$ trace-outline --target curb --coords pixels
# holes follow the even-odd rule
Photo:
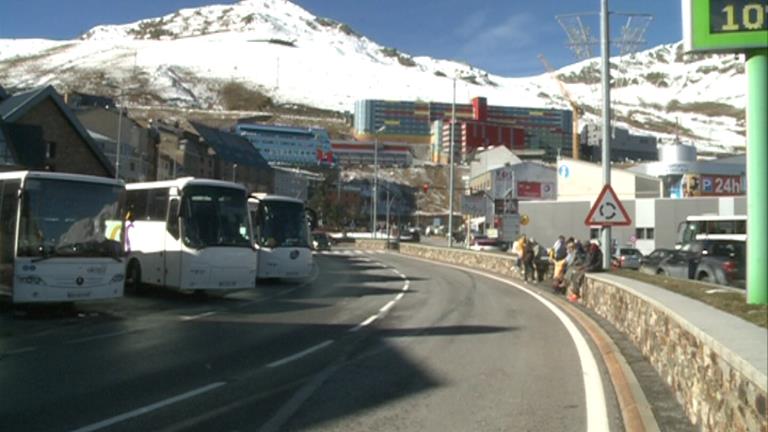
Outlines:
[[[598,349],[608,370],[609,375],[617,396],[626,432],[659,432],[660,429],[653,414],[649,403],[644,394],[636,377],[617,346],[604,330],[582,311],[557,297],[554,301],[575,320],[579,323],[593,341]]]

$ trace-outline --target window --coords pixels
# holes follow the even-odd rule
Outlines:
[[[20,186],[20,180],[8,180],[0,184],[0,265],[8,264],[12,264],[14,259],[14,250],[16,226],[16,212],[18,200],[18,193]],[[1,283],[10,285],[11,281],[3,281]],[[8,275],[12,275],[12,272],[7,272]]]
[[[126,206],[127,212],[130,212],[130,217],[134,220],[145,220],[147,213],[147,202],[148,190],[128,190],[127,193]]]
[[[643,228],[636,228],[635,233],[635,237],[637,240],[644,239],[645,237],[645,229]]]
[[[168,204],[168,189],[164,188],[162,189],[158,189],[150,190],[148,196],[148,220],[159,221],[163,221],[166,219],[166,215]]]
[[[591,228],[590,231],[590,239],[598,239],[600,231],[599,228]]]
[[[179,227],[179,219],[178,215],[179,207],[179,200],[174,198],[170,202],[168,210],[167,223],[167,230],[173,238],[178,240],[180,236]]]
[[[46,142],[46,158],[51,159],[56,157],[56,142],[52,142],[48,141],[50,142]]]
[[[647,228],[646,231],[646,239],[654,239],[655,233],[655,229],[653,228]]]

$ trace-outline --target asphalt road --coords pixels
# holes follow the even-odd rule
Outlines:
[[[603,384],[586,390],[582,355],[568,330],[551,310],[529,293],[472,273],[390,254],[317,256],[318,272],[314,279],[303,284],[276,284],[222,298],[205,298],[169,293],[61,309],[35,309],[13,316],[7,309],[0,313],[0,431],[129,431],[146,430],[371,431],[579,431],[603,422],[611,430],[621,430],[611,389],[601,371],[594,374]],[[607,403],[585,396],[587,390],[593,395],[603,389]]]

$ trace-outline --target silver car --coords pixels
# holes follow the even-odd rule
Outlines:
[[[621,268],[639,269],[641,264],[641,260],[643,257],[643,255],[638,249],[630,247],[619,247],[617,252],[613,253],[615,257],[618,262],[618,266]]]

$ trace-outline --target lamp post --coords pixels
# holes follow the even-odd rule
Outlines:
[[[236,182],[236,176],[238,164],[236,163],[233,164],[232,175],[232,182]]]
[[[386,130],[386,125],[384,125],[374,131],[374,137],[375,138],[374,145],[374,173],[372,197],[372,213],[371,217],[372,229],[372,238],[377,238],[376,226],[378,221],[377,212],[378,190],[378,134]]]
[[[450,131],[449,163],[449,203],[448,226],[448,246],[453,247],[453,214],[454,178],[454,146],[455,124],[456,108],[455,110],[456,88],[456,78],[454,75],[453,82],[453,90],[452,109]]]
[[[611,141],[610,128],[610,68],[609,61],[610,57],[609,24],[609,19],[608,0],[601,0],[601,77],[603,93],[602,115],[603,119],[602,138],[602,155],[603,181],[605,185],[610,185],[611,181],[610,148]],[[612,252],[611,237],[611,226],[605,226],[602,231],[603,263],[603,269],[610,269]]]
[[[116,149],[115,172],[115,180],[119,179],[120,165],[121,141],[121,134],[122,114],[123,108],[118,106],[118,121],[117,134]]]

